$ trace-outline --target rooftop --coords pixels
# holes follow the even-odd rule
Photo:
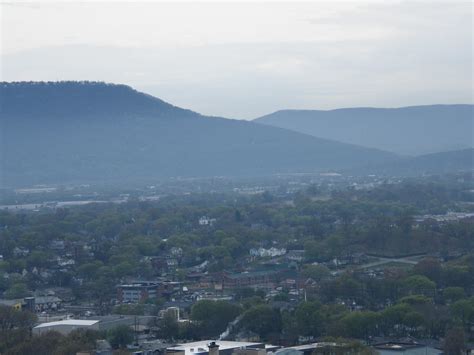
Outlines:
[[[99,322],[99,320],[87,320],[73,319],[69,319],[67,320],[56,321],[52,322],[42,323],[34,327],[35,329],[40,328],[48,327],[65,325],[70,326],[91,326]]]
[[[384,350],[403,350],[415,348],[419,347],[423,347],[426,345],[410,342],[411,343],[399,342],[388,342],[384,343],[375,344],[373,348]]]
[[[288,349],[292,349],[302,351],[309,350],[317,348],[327,347],[329,346],[333,347],[341,344],[336,343],[332,342],[321,342],[317,343],[313,343],[296,346],[291,347],[285,349]],[[282,349],[282,350],[286,350],[284,349]]]
[[[209,350],[208,345],[214,341],[218,345],[220,350],[233,349],[239,348],[254,347],[258,347],[262,346],[262,343],[242,342],[232,341],[210,340],[203,340],[205,341],[200,341],[188,343],[178,344],[174,346],[168,348],[168,350],[177,351],[184,351],[186,355],[192,355],[192,354],[208,352]]]
[[[257,277],[271,275],[277,274],[278,271],[274,270],[265,270],[263,271],[255,271],[245,272],[234,274],[226,274],[226,278],[227,277],[231,279],[235,279],[253,277]]]
[[[157,281],[134,281],[136,282],[125,284],[121,284],[116,287],[120,287],[123,288],[140,287],[153,287],[158,286],[163,282]]]

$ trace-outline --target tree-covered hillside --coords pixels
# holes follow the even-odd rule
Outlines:
[[[175,176],[212,176],[219,175],[251,176],[278,173],[324,171],[365,165],[393,159],[394,155],[374,149],[369,149],[317,138],[281,129],[243,121],[201,116],[194,112],[178,108],[126,86],[83,82],[35,83],[0,83],[1,110],[0,125],[2,134],[1,157],[2,167],[1,184],[5,186],[48,183],[101,181],[126,181]]]
[[[407,155],[418,155],[473,147],[474,123],[473,105],[432,105],[430,106],[416,106],[391,109],[383,108],[350,108],[325,111],[317,110],[283,110],[258,118],[256,122],[277,127],[288,129],[322,138],[331,139],[343,142],[381,149]]]

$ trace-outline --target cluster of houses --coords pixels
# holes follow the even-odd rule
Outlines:
[[[284,248],[280,248],[272,247],[268,249],[266,249],[262,247],[258,248],[254,248],[250,249],[249,253],[251,256],[262,257],[275,257],[285,255],[288,251]]]
[[[60,310],[63,302],[61,298],[53,295],[46,295],[48,296],[27,297],[20,299],[0,299],[0,305],[10,306],[16,309],[26,309],[34,313],[52,312],[53,313]]]
[[[232,270],[225,270],[214,272],[209,271],[209,261],[205,260],[191,267],[183,267],[183,250],[178,247],[173,247],[159,255],[142,257],[141,262],[149,263],[155,276],[147,280],[124,279],[122,283],[116,286],[116,297],[110,300],[110,304],[136,304],[155,299],[176,303],[168,306],[177,306],[183,314],[194,302],[204,299],[218,299],[233,300],[236,290],[246,288],[259,289],[265,292],[268,300],[284,292],[289,295],[289,301],[295,305],[308,293],[315,291],[318,286],[316,281],[306,278],[301,271],[306,251],[295,249],[288,250],[275,243],[270,247],[261,247],[250,249],[244,264],[248,267],[237,266]],[[56,253],[52,265],[47,268],[34,267],[30,270],[23,270],[26,274],[31,272],[47,282],[56,271],[68,271],[74,268],[78,259],[85,255],[89,257],[93,254],[93,246],[79,243],[71,243],[60,240],[51,240],[49,247]],[[69,297],[59,297],[54,293],[49,294],[36,294],[35,312],[56,314],[64,307],[80,310]],[[331,277],[344,268],[367,262],[367,255],[360,253],[352,253],[322,264],[333,271]],[[204,216],[199,219],[199,225],[213,225],[215,219]],[[13,254],[20,256],[29,256],[29,249],[16,247]],[[3,304],[16,304],[25,305],[25,300],[3,300]],[[367,270],[367,277],[381,277],[372,270]],[[82,280],[75,276],[74,281],[80,284]],[[176,278],[176,272],[179,268],[181,278]],[[2,277],[9,277],[8,272]]]
[[[36,265],[26,267],[19,273],[2,272],[2,277],[6,279],[22,277],[27,277],[30,273],[33,275],[41,282],[45,285],[47,285],[55,272],[67,272],[72,270],[81,258],[94,256],[93,246],[82,242],[66,242],[63,240],[55,239],[49,242],[48,249],[55,251],[54,254],[48,261],[48,265],[47,267]],[[27,258],[31,253],[30,249],[16,246],[12,251],[13,258]],[[4,259],[3,255],[0,255],[0,261]]]
[[[269,246],[250,249],[245,259],[246,269],[239,265],[231,270],[211,271],[209,267],[210,263],[206,260],[192,267],[183,267],[183,250],[178,247],[173,247],[159,255],[144,257],[139,261],[149,263],[155,276],[148,280],[125,279],[116,286],[116,295],[109,303],[119,305],[153,304],[158,299],[162,305],[159,318],[171,313],[179,322],[189,322],[189,312],[194,303],[201,300],[219,300],[234,301],[242,289],[259,289],[269,303],[284,309],[292,310],[310,294],[318,289],[318,283],[304,275],[301,271],[305,257],[305,250],[280,248],[276,242]],[[85,328],[103,330],[119,324],[125,324],[135,328],[139,342],[134,350],[136,354],[173,354],[180,355],[183,348],[185,355],[193,355],[194,351],[204,355],[209,349],[202,345],[173,344],[167,347],[153,339],[149,322],[150,312],[145,311],[145,315],[137,317],[121,316],[98,317],[90,308],[75,304],[54,293],[21,299],[9,300],[0,300],[0,304],[36,312],[42,322],[32,331],[37,334],[51,330],[56,330],[65,333],[78,328]],[[57,270],[71,270],[82,256],[93,256],[93,246],[79,243],[68,243],[61,240],[52,240],[49,246],[56,254],[52,266],[47,269],[34,268],[26,271],[42,277],[50,277]],[[282,349],[265,345],[259,349],[245,344],[237,348],[220,348],[225,354],[246,355],[263,355],[271,353],[283,355],[305,355],[311,349],[311,354],[317,354],[316,349],[327,350],[329,345],[325,343],[316,344]],[[367,263],[369,257],[362,253],[351,253],[322,264],[334,272],[327,277],[334,277],[337,271]],[[399,346],[405,350],[424,349],[421,345],[386,345],[378,347],[379,354],[391,354],[390,346]],[[358,271],[368,277],[384,277],[377,269],[361,269]],[[216,223],[215,219],[204,216],[197,221],[199,225],[205,227]],[[27,257],[30,253],[29,249],[16,247],[13,253],[19,257]],[[351,310],[357,310],[359,306],[350,299],[340,301]],[[102,342],[96,354],[107,354],[109,348]],[[251,334],[243,336],[237,340],[255,340]],[[67,318],[74,313],[79,319]],[[285,298],[276,298],[281,294],[285,294]],[[175,277],[179,268],[180,278]],[[417,354],[412,351],[405,354]],[[434,355],[438,352],[427,352]]]
[[[283,309],[293,310],[308,294],[318,289],[318,283],[306,277],[300,272],[304,256],[304,250],[288,250],[274,246],[269,248],[261,247],[249,250],[249,257],[253,259],[252,268],[242,270],[210,272],[208,260],[189,268],[182,268],[184,273],[179,281],[171,277],[176,269],[180,267],[183,256],[183,249],[175,247],[169,249],[165,255],[146,257],[143,261],[149,262],[157,276],[151,280],[127,280],[116,286],[116,298],[110,301],[118,304],[146,304],[159,299],[164,300],[158,318],[170,313],[179,322],[189,322],[189,312],[194,303],[201,300],[219,300],[234,301],[239,290],[249,288],[261,290],[268,302]],[[47,331],[56,330],[65,334],[79,328],[106,330],[118,325],[128,325],[136,332],[135,343],[130,345],[135,354],[166,354],[175,355],[214,354],[206,344],[212,344],[211,340],[197,343],[179,344],[165,344],[155,338],[149,315],[139,316],[113,316],[99,317],[80,307],[75,308],[56,294],[48,294],[39,296],[13,300],[0,300],[0,304],[22,309],[27,309],[37,313],[41,321],[32,331],[36,334],[41,334]],[[237,342],[216,341],[219,351],[231,355],[280,355],[330,354],[346,345],[331,343],[314,343],[292,347],[282,348],[255,342],[256,338],[251,334],[238,336]],[[404,353],[414,355],[423,353],[437,355],[442,353],[438,347],[414,342],[404,342],[382,341],[372,346],[374,350],[383,355]],[[361,253],[353,253],[325,263],[328,268],[334,270],[350,265],[359,265],[367,262],[369,257]],[[63,261],[75,260],[75,251],[59,241],[55,241],[49,246],[60,252],[56,260],[56,269],[67,269],[71,265]],[[112,354],[112,350],[104,339],[97,346],[95,354]],[[383,277],[380,270],[360,268],[358,272],[368,277]],[[341,300],[341,304],[345,305],[352,310],[358,310],[359,306],[350,300]],[[91,249],[82,245],[77,253],[87,253]],[[18,248],[15,253],[28,255],[29,250]],[[289,295],[284,301],[274,298],[283,293]],[[68,318],[71,313],[77,314],[81,319]],[[301,339],[303,343],[314,339]],[[42,315],[47,314],[49,318]]]

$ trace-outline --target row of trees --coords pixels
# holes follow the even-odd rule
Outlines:
[[[439,307],[423,296],[401,299],[400,302],[381,311],[357,311],[351,312],[342,304],[324,304],[315,300],[301,303],[296,308],[283,310],[256,297],[241,304],[234,304],[223,301],[201,301],[192,307],[191,323],[179,323],[169,314],[158,323],[158,336],[167,340],[217,338],[232,324],[230,329],[233,335],[241,331],[256,333],[262,340],[279,343],[283,340],[293,342],[300,336],[311,336],[316,338],[333,337],[344,337],[367,341],[376,336],[402,337],[409,335],[419,337],[446,337],[452,329],[460,329],[464,335],[464,330],[469,331],[468,326],[474,319],[474,298],[460,300],[447,307]]]

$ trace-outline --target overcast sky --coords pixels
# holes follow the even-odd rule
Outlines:
[[[181,2],[61,2],[47,3],[40,1],[25,3],[17,0],[1,4],[1,80],[96,80],[128,84],[177,105],[210,115],[249,119],[281,109],[325,109],[359,106],[391,107],[435,103],[472,103],[473,27],[471,2],[396,1],[292,2],[189,3]]]

